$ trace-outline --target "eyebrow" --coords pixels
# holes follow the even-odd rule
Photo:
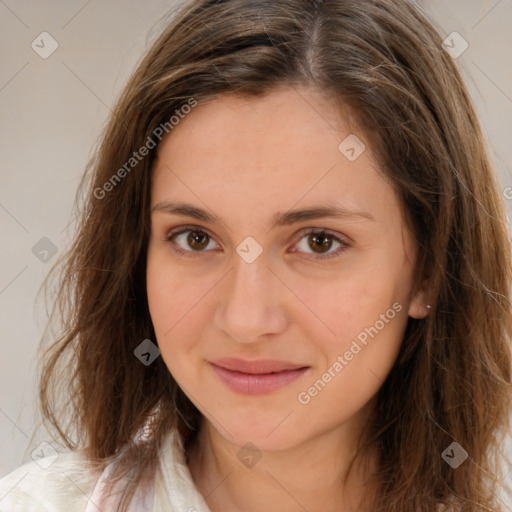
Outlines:
[[[284,212],[278,212],[272,216],[270,223],[270,229],[274,229],[275,227],[291,225],[303,221],[327,217],[342,219],[360,218],[375,222],[375,218],[368,212],[347,207],[331,206],[312,206],[307,208],[298,210],[292,210]],[[190,217],[204,222],[225,224],[222,218],[203,209],[193,205],[181,202],[164,200],[157,203],[151,210],[151,212],[163,212],[169,214],[176,214]]]

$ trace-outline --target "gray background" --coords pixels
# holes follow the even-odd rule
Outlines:
[[[35,304],[35,296],[45,274],[57,256],[42,262],[31,250],[44,236],[51,240],[60,253],[72,236],[71,210],[78,182],[116,97],[140,57],[163,24],[161,18],[179,3],[173,1],[67,0],[29,1],[0,0],[0,41],[2,52],[0,67],[0,160],[1,170],[0,207],[0,233],[3,247],[0,280],[1,371],[0,376],[0,478],[30,457],[28,442],[38,421],[36,405],[36,349],[43,330],[46,311],[41,303]],[[512,0],[424,0],[419,2],[440,24],[444,37],[456,30],[469,44],[469,48],[457,60],[476,103],[503,191],[512,184],[512,63]],[[60,46],[49,58],[43,59],[31,48],[31,43],[43,31],[50,33]],[[512,194],[505,193],[508,210],[512,209]],[[38,440],[47,439],[44,434]]]

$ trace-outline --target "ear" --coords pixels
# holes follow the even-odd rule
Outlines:
[[[425,318],[430,312],[430,307],[428,296],[428,281],[425,280],[418,291],[414,295],[411,300],[409,305],[408,314],[411,318],[421,319]]]

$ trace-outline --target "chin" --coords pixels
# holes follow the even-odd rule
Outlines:
[[[233,416],[232,412],[225,415],[210,411],[220,422],[210,421],[219,434],[229,442],[242,448],[249,442],[261,451],[271,451],[284,450],[292,447],[305,440],[307,433],[292,419],[293,413],[286,417],[291,412],[287,410],[277,415],[263,412],[257,413],[237,413]]]

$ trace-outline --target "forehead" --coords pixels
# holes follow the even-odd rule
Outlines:
[[[185,200],[190,203],[209,205],[218,213],[223,209],[237,207],[240,213],[252,213],[253,219],[258,212],[265,211],[270,215],[299,203],[303,206],[310,204],[328,203],[371,212],[374,217],[392,216],[399,213],[394,193],[378,168],[365,135],[357,127],[353,119],[324,96],[310,90],[287,88],[259,97],[249,97],[230,94],[218,97],[196,107],[179,122],[159,146],[154,168],[152,192],[152,204],[167,200]]]
[[[189,146],[194,144],[203,151],[207,149],[212,154],[219,153],[218,148],[230,147],[234,149],[242,149],[249,156],[255,158],[259,153],[263,157],[278,159],[280,155],[289,157],[291,152],[314,150],[315,144],[320,152],[329,147],[332,152],[337,152],[341,133],[359,132],[354,116],[347,106],[335,105],[334,100],[318,92],[304,88],[282,88],[262,96],[243,96],[236,94],[225,94],[206,101],[195,108],[179,122],[167,138],[175,140],[174,147],[192,135],[196,140],[186,140]],[[325,143],[319,146],[318,136],[325,138]],[[159,148],[159,152],[168,145],[164,142]],[[310,143],[305,145],[304,137],[310,138]]]

